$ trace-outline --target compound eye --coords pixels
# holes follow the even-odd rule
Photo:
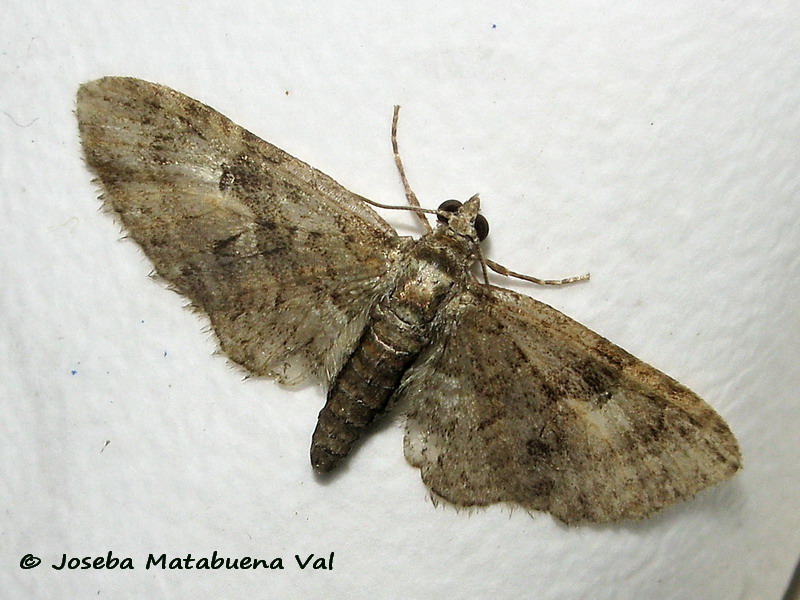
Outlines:
[[[475,220],[474,225],[479,241],[483,241],[487,238],[489,231],[489,225],[487,220],[482,214],[478,214]]]
[[[451,199],[443,202],[438,208],[438,210],[446,212],[455,213],[461,208],[462,204],[459,200]],[[438,222],[447,223],[447,219],[441,215],[437,215]]]

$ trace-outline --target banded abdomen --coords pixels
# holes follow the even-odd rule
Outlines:
[[[319,414],[317,426],[312,437],[311,461],[315,471],[324,472],[332,470],[341,459],[347,455],[366,427],[385,411],[388,401],[398,386],[404,373],[428,341],[420,330],[402,321],[379,303],[373,311],[371,322],[365,331],[355,351],[339,372],[328,393],[326,405]]]
[[[393,291],[378,302],[371,310],[369,323],[353,353],[336,376],[328,392],[326,405],[319,414],[317,426],[312,437],[311,460],[314,469],[320,472],[330,471],[347,455],[366,427],[385,411],[405,372],[431,340],[430,323],[454,283],[451,269],[446,268],[447,256],[435,247],[435,234],[428,240],[424,239],[409,257]]]

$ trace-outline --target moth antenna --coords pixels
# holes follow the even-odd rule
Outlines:
[[[541,279],[531,276],[522,274],[512,271],[505,267],[495,262],[488,259],[481,259],[484,264],[484,271],[487,266],[495,272],[505,276],[516,278],[541,285],[560,285],[590,280],[590,274],[588,273],[578,276],[555,280]]]
[[[362,201],[373,206],[384,209],[410,211],[418,214],[422,219],[422,213],[429,214],[434,214],[438,215],[441,211],[423,208],[419,206],[411,206],[389,205],[380,203],[359,195],[353,194],[356,196]]]
[[[394,160],[402,181],[408,203],[413,207],[420,208],[421,206],[415,194],[409,184],[399,152],[397,138],[397,128],[400,106],[395,104],[393,112],[391,135],[392,145]],[[431,225],[421,212],[417,212],[418,216],[423,223],[425,229],[428,233],[432,231]]]

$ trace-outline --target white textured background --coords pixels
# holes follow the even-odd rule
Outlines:
[[[800,260],[800,6],[791,1],[511,2],[489,9],[474,2],[167,2],[163,0],[59,2],[7,1],[0,25],[0,542],[0,586],[4,598],[368,597],[451,598],[780,598],[800,550],[800,411],[798,400]],[[306,453],[323,394],[313,386],[290,392],[264,380],[247,380],[218,355],[201,319],[182,309],[183,300],[147,278],[150,265],[99,206],[80,156],[73,106],[78,83],[108,74],[132,75],[167,84],[216,107],[237,122],[331,175],[356,192],[389,204],[404,202],[388,144],[392,104],[403,104],[399,138],[412,184],[426,206],[479,191],[493,231],[488,255],[515,269],[550,278],[592,271],[592,282],[561,289],[515,287],[552,304],[693,388],[726,418],[742,444],[746,469],[733,480],[642,523],[567,529],[548,516],[496,508],[469,513],[431,506],[417,472],[403,461],[399,425],[386,425],[367,441],[339,477],[324,486],[313,478]],[[208,556],[214,549],[226,556],[284,557],[285,571],[145,571],[146,554]],[[135,571],[56,571],[49,567],[62,556],[106,555],[134,558]],[[292,556],[335,552],[334,571],[300,571]],[[38,569],[21,570],[18,562],[27,552],[43,558]],[[388,214],[403,234],[414,230],[407,215]]]

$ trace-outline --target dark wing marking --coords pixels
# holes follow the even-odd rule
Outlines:
[[[549,511],[564,522],[603,522],[642,517],[730,477],[741,465],[740,451],[733,434],[715,411],[687,388],[547,305],[509,290],[475,285],[451,302],[438,324],[439,336],[424,359],[407,374],[400,396],[410,403],[404,453],[434,494],[460,507],[509,501],[530,509]]]
[[[102,183],[104,202],[115,210],[127,230],[154,263],[158,273],[209,315],[222,347],[231,358],[256,374],[271,376],[285,382],[298,381],[310,375],[326,384],[359,338],[373,300],[382,293],[393,250],[401,243],[394,230],[361,200],[326,175],[246,131],[210,107],[166,87],[131,78],[105,78],[82,85],[78,92],[77,115],[86,161]]]

